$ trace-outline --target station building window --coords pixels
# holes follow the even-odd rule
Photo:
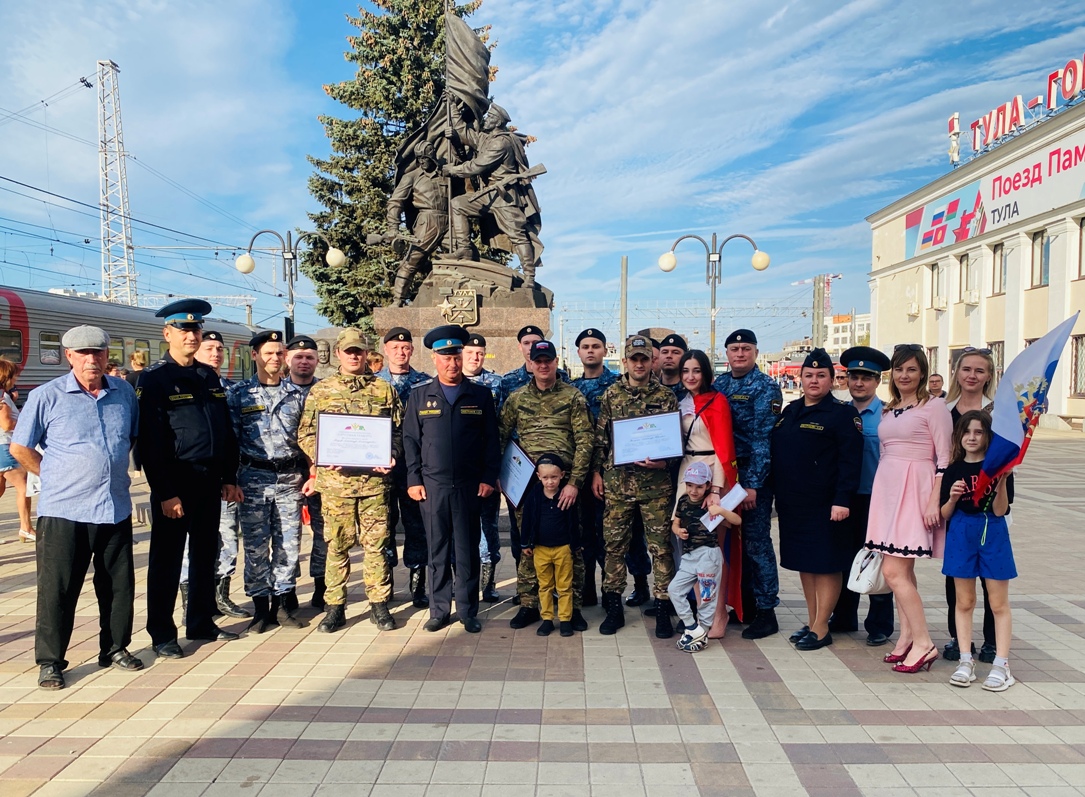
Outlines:
[[[1072,366],[1070,395],[1078,397],[1085,397],[1085,334],[1071,337]]]
[[[1004,341],[993,341],[988,343],[988,347],[991,351],[995,366],[996,382],[1001,379],[1004,370],[1005,350],[1005,345]]]
[[[996,244],[993,249],[993,274],[992,295],[1000,295],[1005,293],[1008,267],[1008,253],[1006,252],[1004,244]]]
[[[1049,282],[1051,249],[1051,237],[1046,229],[1033,234],[1031,281],[1031,287],[1047,286]]]

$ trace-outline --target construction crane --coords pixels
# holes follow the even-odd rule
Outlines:
[[[833,280],[843,279],[843,274],[822,274],[801,281],[791,282],[792,286],[814,284],[812,324],[812,339],[814,347],[823,347],[825,343],[825,319],[832,314],[831,295],[831,284]]]

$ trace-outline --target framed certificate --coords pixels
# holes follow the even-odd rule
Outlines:
[[[680,414],[673,412],[625,419],[612,420],[612,439],[614,463],[616,466],[643,461],[647,459],[660,460],[683,456]]]
[[[317,416],[316,445],[316,465],[361,468],[392,467],[392,421],[391,417],[371,416],[320,412]]]
[[[534,463],[514,440],[510,440],[505,449],[502,460],[499,479],[502,492],[514,507],[519,508],[534,473],[535,467]]]

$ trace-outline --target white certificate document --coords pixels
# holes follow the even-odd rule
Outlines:
[[[321,413],[317,415],[316,466],[336,466],[356,468],[392,467],[392,419],[388,417],[330,413]]]
[[[733,511],[746,499],[746,490],[740,484],[736,483],[736,485],[725,495],[720,498],[720,505],[726,509]],[[714,517],[707,513],[701,518],[701,522],[708,531],[714,530],[724,519],[722,515]]]
[[[509,501],[514,507],[519,508],[534,473],[535,467],[533,462],[514,440],[510,440],[505,449],[502,460],[499,479],[501,490]]]
[[[612,442],[615,466],[645,461],[646,459],[659,460],[683,456],[680,413],[673,412],[626,419],[617,419],[612,421]]]

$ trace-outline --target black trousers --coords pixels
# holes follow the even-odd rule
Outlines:
[[[983,644],[991,647],[995,647],[995,628],[994,617],[990,605],[986,580],[981,577],[980,581],[984,600],[983,613]],[[955,614],[956,604],[956,594],[954,578],[946,576],[946,596],[948,607],[948,629],[951,638],[957,639],[957,631]]]
[[[894,628],[894,605],[892,593],[876,595],[868,595],[869,608],[864,624],[867,635],[883,634],[888,637],[892,635]],[[832,615],[831,628],[844,630],[858,628],[858,609],[861,595],[847,588],[847,580],[850,573],[844,572],[844,585]],[[865,544],[870,507],[870,495],[855,494],[853,498],[848,522],[853,536],[852,546],[856,554]]]
[[[218,480],[199,473],[190,473],[177,488],[184,515],[180,518],[168,518],[163,515],[160,498],[152,492],[151,499],[152,524],[147,579],[147,628],[154,646],[177,639],[177,627],[174,618],[182,561],[186,537],[189,547],[188,617],[184,618],[188,635],[203,634],[216,627],[212,616],[216,612],[215,580],[219,543],[219,524],[221,508],[221,490]]]
[[[478,614],[481,562],[479,548],[481,533],[481,500],[478,496],[478,485],[458,487],[442,487],[426,483],[426,500],[419,503],[429,551],[429,568],[428,591],[431,618],[447,618],[451,613],[452,596],[454,591],[458,614],[461,620]],[[452,567],[453,551],[456,564],[454,576]]]
[[[407,478],[405,465],[397,464],[392,470],[393,484],[388,500],[389,547],[386,551],[385,557],[390,566],[396,566],[399,562],[395,539],[397,525],[402,520],[404,530],[403,557],[403,565],[410,569],[425,566],[428,560],[426,545],[426,533],[421,516],[419,503],[410,497],[407,491]]]
[[[130,517],[116,524],[90,524],[52,517],[38,518],[36,550],[37,574],[37,614],[35,644],[37,665],[58,664],[65,669],[68,665],[65,656],[73,632],[76,607],[89,565],[94,562],[93,584],[98,603],[100,630],[99,639],[100,653],[108,655],[128,646],[132,636],[134,608],[134,575],[132,526]]]

